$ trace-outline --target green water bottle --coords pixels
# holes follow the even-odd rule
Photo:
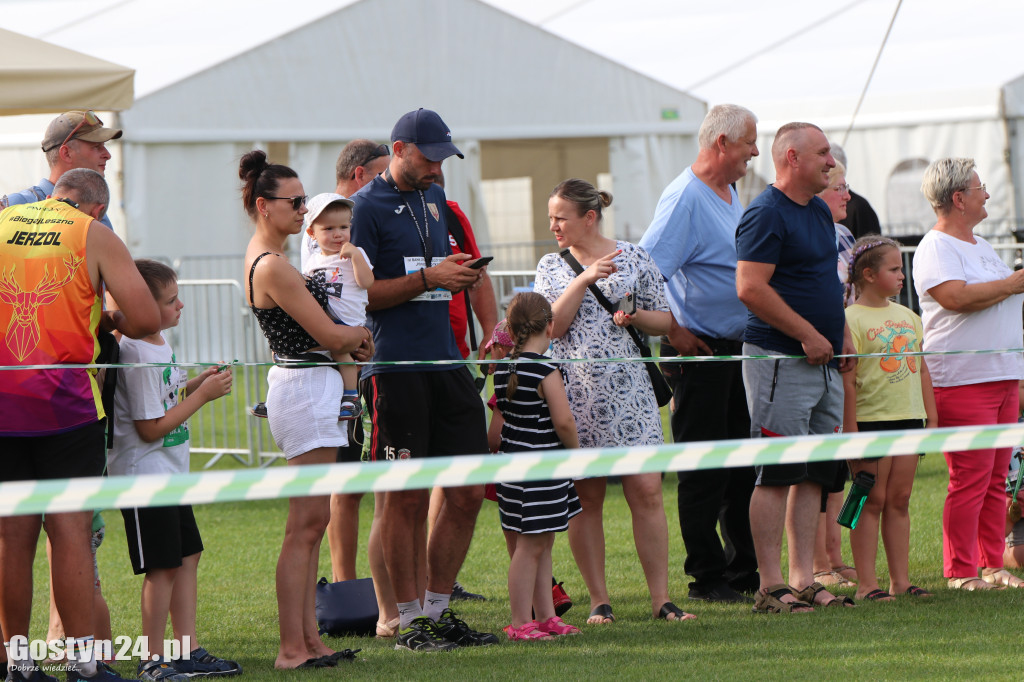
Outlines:
[[[875,483],[875,476],[862,470],[854,478],[847,496],[839,513],[837,521],[841,525],[850,529],[855,529],[864,505],[869,494]]]

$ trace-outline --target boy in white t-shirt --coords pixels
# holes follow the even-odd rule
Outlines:
[[[145,574],[141,600],[143,643],[150,645],[139,664],[139,678],[147,682],[172,682],[194,676],[224,676],[242,673],[239,664],[213,656],[197,645],[196,630],[197,569],[203,546],[191,505],[122,509],[130,558],[135,575]],[[185,473],[189,471],[189,435],[188,418],[206,403],[230,393],[233,378],[229,367],[209,368],[190,381],[185,370],[175,366],[156,367],[119,368],[113,410],[113,447],[108,452],[108,473],[112,476],[123,475]],[[157,261],[142,259],[134,261],[158,303],[161,315],[161,330],[176,327],[182,310],[174,269]],[[119,342],[121,363],[176,363],[174,354],[161,332],[138,340],[124,337]],[[175,634],[181,637],[182,659],[164,660],[162,644],[169,614]]]
[[[308,277],[322,279],[329,295],[330,313],[337,323],[352,326],[364,326],[366,321],[367,291],[374,282],[372,267],[365,252],[351,243],[352,201],[337,193],[323,193],[312,198],[307,205],[308,210],[304,219],[305,230],[318,244],[320,250],[308,256],[303,274]],[[361,412],[358,396],[358,366],[351,364],[343,364],[338,366],[344,382],[344,392],[338,420],[356,419]],[[331,354],[335,361],[341,363],[353,363],[351,354]]]

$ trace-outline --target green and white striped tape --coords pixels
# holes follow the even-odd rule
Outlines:
[[[193,504],[360,492],[414,489],[505,481],[521,481],[705,469],[842,459],[1011,446],[1024,443],[1024,424],[812,436],[700,442],[640,447],[567,450],[509,455],[477,455],[415,459],[384,462],[297,466],[181,474],[16,482],[0,484],[0,516],[143,506]]]
[[[51,364],[0,366],[0,371],[11,370],[34,370],[102,368],[168,367],[201,368],[218,367],[225,364],[232,367],[256,367],[287,366],[296,367],[335,366],[339,364],[365,366],[424,366],[447,365],[480,365],[539,362],[554,364],[630,362],[682,363],[701,362],[721,362],[751,360],[804,359],[804,355],[722,355],[718,356],[623,357],[591,358],[549,358],[538,360],[521,358],[516,360],[504,359],[499,360],[487,359],[483,360],[469,359],[380,361],[337,363],[329,361],[319,362],[282,363],[261,361],[243,362],[238,360],[228,363],[211,362],[171,363],[133,363],[129,364],[113,363]],[[860,354],[841,354],[834,358],[876,358],[951,355],[982,355],[1016,353],[1024,353],[1024,347],[1003,349],[971,350],[925,351]]]

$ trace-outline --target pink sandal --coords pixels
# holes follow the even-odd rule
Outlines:
[[[503,628],[510,641],[537,640],[549,640],[554,638],[551,635],[539,629],[539,624],[535,621],[531,621],[518,628],[511,624]]]
[[[565,623],[560,617],[556,616],[545,621],[537,623],[537,628],[542,632],[557,636],[566,635],[573,635],[578,634],[582,631],[575,626]]]

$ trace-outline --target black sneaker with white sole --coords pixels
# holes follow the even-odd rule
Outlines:
[[[203,677],[223,677],[237,675],[242,673],[242,668],[237,662],[217,657],[209,653],[205,648],[199,647],[191,652],[188,658],[175,659],[170,662],[177,672],[190,678]]]
[[[493,634],[474,631],[448,607],[442,613],[436,624],[437,632],[447,641],[462,646],[484,646],[498,643],[498,637]]]
[[[426,616],[421,616],[414,619],[407,628],[400,629],[396,635],[395,650],[404,649],[419,652],[430,652],[449,651],[457,648],[457,644],[446,640],[439,634],[436,623]]]

